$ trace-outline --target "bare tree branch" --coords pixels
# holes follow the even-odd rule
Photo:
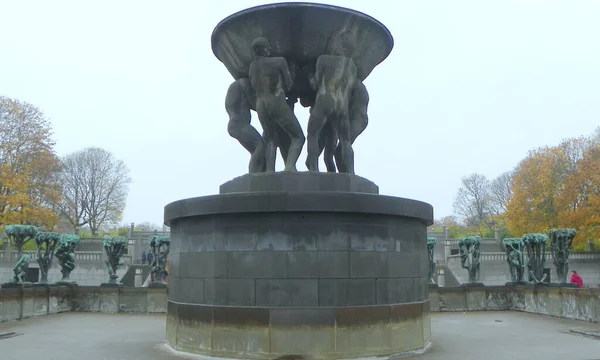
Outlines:
[[[459,189],[453,205],[455,213],[464,219],[465,223],[469,226],[478,227],[483,224],[489,226],[486,222],[490,214],[491,209],[490,204],[491,199],[490,192],[490,186],[489,182],[485,176],[480,174],[472,174],[462,179],[462,185]]]
[[[132,181],[129,177],[129,170],[123,162],[114,158],[110,152],[100,148],[88,148],[69,155],[63,159],[63,173],[62,184],[63,200],[60,207],[61,214],[70,222],[77,233],[81,226],[88,225],[93,235],[96,235],[102,226],[120,221],[126,202],[128,191],[128,184]]]

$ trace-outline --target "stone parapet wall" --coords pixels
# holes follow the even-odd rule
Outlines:
[[[513,310],[558,317],[600,323],[600,288],[574,288],[547,286],[494,286],[472,287],[433,287],[429,288],[430,302],[430,308],[431,312],[450,311],[480,311]]]
[[[37,316],[54,314],[71,311],[72,307],[71,302],[72,293],[70,288],[62,286],[41,286],[39,287],[16,288],[0,289],[0,322],[12,321]]]
[[[51,285],[46,286],[0,289],[0,322],[19,320],[35,316],[40,316],[72,311],[81,312],[126,313],[166,313],[167,307],[167,288],[104,287],[92,286],[76,286],[72,287]]]
[[[517,310],[532,313],[600,323],[600,288],[584,289],[541,286],[525,286],[443,287],[438,288],[432,286],[429,290],[430,312]],[[72,311],[118,313],[167,313],[167,292],[166,288],[92,287],[41,286],[36,287],[0,289],[0,322],[18,320],[35,316],[40,316]]]

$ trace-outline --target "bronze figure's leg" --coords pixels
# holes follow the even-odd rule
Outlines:
[[[327,122],[328,118],[331,113],[331,109],[335,106],[335,100],[330,94],[320,94],[317,98],[315,104],[311,110],[307,128],[307,154],[306,165],[309,171],[319,171],[318,164],[318,158],[321,153],[322,149],[319,145],[320,136]]]
[[[357,138],[366,128],[368,124],[368,112],[367,114],[369,100],[369,96],[365,85],[357,79],[355,84],[354,89],[350,103],[349,115],[350,117],[350,141],[352,145]],[[342,158],[342,149],[341,144],[338,144],[335,153],[336,164],[339,172],[342,173],[348,172]]]
[[[324,150],[324,162],[326,166],[328,172],[336,172],[336,165],[334,161],[334,155],[336,148],[338,138],[337,134],[334,130],[329,121],[322,130],[320,138],[320,148]]]
[[[287,155],[287,159],[285,159],[285,171],[296,171],[296,163],[299,157],[305,141],[305,137],[301,127],[295,115],[286,102],[282,102],[278,104],[279,111],[277,112],[279,116],[278,122],[281,127],[289,136],[291,141]]]
[[[339,128],[338,132],[339,140],[339,145],[341,148],[341,155],[342,161],[345,166],[345,173],[354,174],[354,155],[350,138],[350,120],[347,115],[342,117],[339,121]]]
[[[277,123],[273,122],[267,115],[268,114],[266,108],[269,106],[260,100],[257,104],[257,111],[263,129],[263,133],[265,144],[265,171],[270,172],[275,172],[277,144]]]

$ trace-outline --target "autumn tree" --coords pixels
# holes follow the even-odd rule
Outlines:
[[[575,238],[574,243],[576,245],[589,239],[600,239],[600,144],[597,145],[593,144],[586,149],[570,174],[566,178],[561,192],[557,198],[558,223],[560,227],[567,227],[576,229],[579,236]]]
[[[595,135],[588,137],[582,137],[564,140],[557,146],[540,148],[533,151],[518,165],[513,178],[512,187],[514,194],[508,206],[507,217],[510,230],[517,235],[533,232],[545,232],[554,227],[575,228],[581,236],[576,238],[575,243],[585,241],[589,238],[599,238],[600,226],[599,216],[600,208],[598,201],[600,194],[600,143]]]
[[[118,160],[109,152],[100,148],[88,148],[65,156],[62,160],[62,170],[60,178],[62,199],[58,206],[61,215],[68,220],[77,235],[82,226],[87,225],[95,237],[102,226],[116,223],[121,219],[128,193],[128,184],[130,183],[129,170],[122,160]]]
[[[513,196],[508,205],[508,210],[506,216],[509,228],[513,234],[519,236],[526,233],[542,233],[557,225],[557,215],[555,204],[557,195],[560,190],[566,167],[566,158],[558,148],[543,147],[529,152],[528,156],[518,165],[513,178]]]
[[[26,224],[44,227],[50,229],[56,224],[58,219],[52,206],[59,200],[60,193],[57,181],[59,170],[59,161],[53,150],[54,143],[51,137],[51,127],[49,122],[38,108],[30,104],[5,97],[0,97],[0,226],[5,226],[9,224]]]

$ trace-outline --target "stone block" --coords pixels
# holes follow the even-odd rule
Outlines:
[[[377,295],[377,304],[396,304],[416,301],[417,295],[415,291],[414,280],[410,278],[385,278],[385,279],[376,279]]]
[[[78,295],[78,291],[79,287],[75,286],[74,287],[66,286],[56,286],[57,302],[56,301],[57,312],[68,312],[73,310],[75,301]]]
[[[438,287],[434,285],[435,286],[430,286],[429,290],[430,310],[432,312],[439,312],[440,310],[439,297],[439,289]]]
[[[390,277],[389,272],[390,268],[388,252],[383,252],[359,251],[350,253],[350,278],[383,278]]]
[[[389,229],[387,225],[369,224],[344,224],[342,229],[350,236],[350,250],[355,251],[392,251],[396,249],[395,241],[389,237]]]
[[[146,287],[133,288],[121,287],[119,295],[119,308],[120,312],[137,313],[147,313],[147,298],[148,288]]]
[[[34,289],[30,287],[26,287],[22,289],[22,318],[28,318],[34,316]]]
[[[251,251],[256,249],[257,235],[252,230],[245,227],[227,227],[226,231],[225,244],[225,250],[230,251]]]
[[[322,224],[314,223],[310,225],[310,229],[315,232],[317,232],[319,228],[322,228],[321,233],[323,235],[318,237],[318,250],[323,251],[346,251],[351,248],[350,243],[350,238],[349,234],[344,231],[337,229],[333,230],[331,226],[327,226],[327,224]]]
[[[468,311],[482,311],[486,309],[486,296],[484,287],[476,288],[472,287],[466,289],[465,295],[467,308]]]
[[[177,334],[179,321],[178,312],[178,308],[179,304],[173,303],[175,302],[168,301],[167,306],[166,332],[166,340],[169,345],[177,350]]]
[[[427,299],[428,299],[429,286],[428,278],[426,277],[421,277],[417,278],[413,278],[415,295],[415,301],[423,301]]]
[[[349,252],[345,251],[296,251],[287,253],[287,278],[312,278],[316,279],[323,278],[347,278],[349,275]]]
[[[225,232],[221,229],[215,229],[211,232],[206,234],[204,240],[206,243],[206,252],[215,251],[224,251],[226,248],[225,243],[226,245],[226,236]]]
[[[228,266],[228,252],[222,251],[212,251],[210,252],[185,253],[179,254],[180,259],[179,268],[179,277],[186,278],[227,278]],[[172,276],[176,276],[175,274],[171,274]]]
[[[310,191],[362,192],[363,193],[378,194],[378,187],[372,182],[364,178],[354,175],[342,173],[318,172],[295,172],[273,173],[262,173],[246,174],[229,181],[220,186],[220,194],[234,193],[239,192],[251,192],[282,191],[287,192]]]
[[[271,352],[277,354],[287,354],[291,353],[301,355],[317,354],[322,355],[335,352],[335,331],[333,327],[320,327],[298,326],[297,327],[281,328],[272,328],[270,332],[270,344]]]
[[[48,311],[49,314],[55,314],[59,312],[58,309],[58,304],[59,294],[58,287],[53,285],[49,287]],[[74,311],[76,309],[75,305],[78,299],[78,295],[76,292],[72,298],[73,300],[72,305]]]
[[[270,345],[270,333],[268,327],[255,327],[220,326],[213,327],[212,340],[212,352],[213,356],[224,357],[246,357],[258,354],[268,354]]]
[[[318,279],[256,279],[256,306],[307,307],[314,306],[318,306]]]
[[[119,313],[119,287],[100,287],[100,312],[105,313]]]
[[[171,277],[168,285],[169,289],[170,299],[177,302],[196,304],[204,303],[205,299],[205,279],[201,278],[179,278]]]
[[[177,350],[192,352],[199,349],[210,351],[212,346],[212,308],[208,307],[188,304],[174,304],[177,308],[178,319],[177,330]]]
[[[509,310],[508,294],[508,290],[504,287],[486,287],[485,292],[486,296],[485,309],[489,311],[500,310]]]
[[[336,351],[344,353],[349,357],[359,357],[361,354],[368,353],[374,356],[381,355],[389,355],[392,347],[392,335],[389,329],[389,323],[377,323],[366,326],[359,325],[344,327],[336,327],[335,343]]]
[[[205,279],[205,304],[239,306],[253,306],[256,304],[255,293],[255,279]]]
[[[402,321],[393,321],[390,323],[391,331],[391,341],[393,353],[401,353],[421,349],[425,346],[424,339],[423,318],[421,317],[416,317],[408,318]]]
[[[148,313],[167,313],[167,288],[148,288],[147,301],[147,309]]]
[[[261,234],[257,234],[256,241],[256,250],[261,251],[265,250],[268,251],[290,251],[294,250],[294,241],[293,237],[284,232],[278,231],[274,229]]]
[[[386,254],[389,256],[388,260],[389,268],[388,272],[388,276],[393,278],[404,277],[412,278],[424,276],[428,272],[422,273],[421,270],[421,257],[417,254],[413,253],[399,252],[390,252]]]
[[[440,311],[465,311],[468,309],[466,299],[466,292],[465,288],[461,287],[454,288],[439,288],[439,299]]]
[[[48,286],[43,286],[39,287],[33,287],[33,298],[34,302],[33,309],[33,316],[41,316],[49,314],[49,290]]]
[[[287,276],[286,267],[286,253],[278,251],[262,251],[260,252],[230,252],[228,262],[228,273],[230,279],[237,278],[243,279],[276,278],[284,278]]]
[[[21,319],[22,315],[22,299],[21,288],[9,288],[5,289],[0,289],[0,322],[12,321]]]
[[[319,306],[350,306],[373,305],[377,303],[376,294],[376,279],[319,279]]]

